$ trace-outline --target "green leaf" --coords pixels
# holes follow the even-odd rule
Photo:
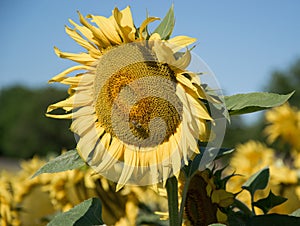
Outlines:
[[[41,174],[46,173],[53,173],[65,171],[74,169],[79,168],[85,166],[85,162],[81,158],[76,150],[70,150],[53,159],[48,162],[37,171],[32,177],[33,178]]]
[[[253,205],[259,208],[266,214],[270,211],[269,210],[276,206],[281,204],[288,200],[286,198],[279,196],[274,195],[270,189],[270,191],[268,197],[261,199],[253,203]]]
[[[286,102],[293,94],[294,92],[284,95],[276,94],[276,93],[254,92],[256,93],[238,94],[231,96],[226,96],[224,97],[226,106],[228,111],[230,115],[234,115],[250,113],[263,110],[274,107],[279,106]]]
[[[242,188],[248,190],[252,196],[253,196],[256,190],[264,189],[267,185],[269,180],[269,168],[265,168],[261,170],[253,175],[243,184]]]
[[[164,18],[158,26],[154,31],[153,33],[158,33],[161,37],[162,40],[170,39],[168,38],[171,36],[175,23],[174,11],[174,7],[173,3],[168,12]]]
[[[93,198],[86,200],[73,208],[70,210],[66,212],[64,212],[58,215],[50,222],[49,222],[47,226],[57,226],[61,225],[66,226],[89,226],[102,225],[104,224],[102,218],[102,208],[100,200],[97,198]]]

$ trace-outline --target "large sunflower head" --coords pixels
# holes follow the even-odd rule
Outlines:
[[[80,64],[68,69],[52,78],[49,82],[58,82],[69,86],[69,98],[54,104],[50,105],[47,111],[47,115],[54,118],[73,119],[71,129],[78,137],[77,149],[82,158],[98,172],[109,179],[118,183],[118,189],[127,183],[144,185],[162,182],[179,171],[195,154],[199,153],[198,140],[206,142],[210,134],[206,123],[212,120],[205,103],[207,98],[198,76],[186,69],[191,61],[191,54],[188,48],[196,39],[185,36],[179,36],[169,39],[164,38],[158,33],[148,34],[147,25],[158,19],[154,17],[147,18],[139,28],[135,27],[129,6],[123,10],[114,9],[111,17],[89,15],[85,18],[79,13],[81,26],[70,19],[73,29],[66,27],[66,32],[80,45],[85,48],[87,52],[75,54],[63,52],[55,48],[56,54],[60,57],[69,59]],[[59,107],[65,110],[66,114],[62,115],[48,114]],[[75,76],[71,77],[66,76],[76,70],[80,70]]]

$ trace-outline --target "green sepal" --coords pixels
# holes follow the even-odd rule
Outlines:
[[[274,207],[283,203],[288,199],[280,196],[278,196],[274,195],[270,189],[270,191],[268,197],[261,199],[253,203],[253,205],[259,208],[266,214]]]
[[[173,3],[166,15],[158,26],[154,31],[153,33],[158,33],[163,41],[169,39],[173,31],[175,23],[174,8],[174,6]]]
[[[256,190],[260,190],[266,188],[266,187],[268,183],[270,174],[269,172],[269,168],[264,168],[251,176],[243,185],[242,188],[249,191],[252,197],[253,197],[254,194]]]

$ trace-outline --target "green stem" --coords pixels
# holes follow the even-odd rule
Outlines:
[[[179,222],[181,226],[182,223],[183,213],[184,209],[187,196],[188,189],[191,178],[189,177],[187,177],[185,182],[182,194],[182,198],[180,207],[179,216]]]
[[[254,194],[251,194],[251,203],[252,211],[253,215],[256,215],[253,203],[254,203]]]
[[[169,217],[169,225],[172,226],[180,226],[179,222],[178,205],[178,185],[177,180],[175,176],[169,178],[166,183],[166,186],[168,198]]]
[[[237,199],[235,199],[234,202],[234,206],[235,206],[242,211],[248,216],[253,216],[253,213],[251,211],[244,203]]]

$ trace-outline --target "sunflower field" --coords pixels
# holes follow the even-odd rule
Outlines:
[[[163,19],[147,16],[141,24],[135,25],[130,7],[122,9],[114,8],[110,17],[78,14],[80,24],[69,19],[70,26],[65,27],[66,32],[84,51],[79,53],[64,52],[55,46],[55,52],[58,57],[70,60],[77,64],[52,77],[48,83],[57,83],[68,86],[68,96],[57,95],[47,107],[45,114],[55,123],[62,119],[71,121],[70,129],[76,138],[76,147],[72,148],[61,146],[59,152],[45,157],[39,157],[42,151],[21,162],[19,168],[13,171],[5,170],[0,171],[0,226],[81,226],[104,225],[129,226],[137,225],[210,226],[300,225],[300,109],[291,104],[295,93],[292,89],[289,93],[263,92],[244,93],[230,96],[223,95],[207,65],[193,55],[196,39],[185,35],[171,36],[176,22],[172,5]],[[231,147],[224,147],[226,128],[237,116],[264,110],[263,129],[256,133],[257,137],[266,137],[265,140],[251,139]],[[159,25],[151,32],[148,25],[160,19]],[[47,137],[62,145],[61,135]],[[192,64],[201,65],[199,70]]]

